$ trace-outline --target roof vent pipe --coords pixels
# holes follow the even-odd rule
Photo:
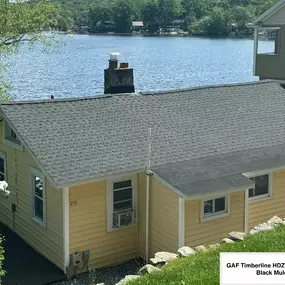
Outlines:
[[[121,54],[117,52],[113,52],[110,54],[109,65],[109,69],[114,69],[118,68],[118,56]]]

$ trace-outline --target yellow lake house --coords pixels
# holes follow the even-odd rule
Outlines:
[[[0,178],[8,184],[0,192],[0,222],[6,225],[35,250],[54,264],[69,276],[91,269],[110,266],[138,257],[148,261],[156,252],[163,251],[175,252],[183,246],[194,247],[203,244],[207,245],[219,242],[230,231],[248,232],[256,225],[269,219],[275,215],[285,218],[285,86],[279,68],[267,75],[268,68],[263,69],[262,61],[276,61],[281,64],[284,54],[285,1],[280,1],[251,25],[255,30],[255,70],[262,80],[254,82],[155,92],[134,92],[133,71],[125,62],[119,68],[116,53],[111,56],[109,68],[105,70],[105,95],[68,99],[0,102]],[[276,28],[276,53],[269,55],[258,55],[258,30],[264,27]]]

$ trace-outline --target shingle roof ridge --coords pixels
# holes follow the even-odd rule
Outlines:
[[[227,87],[231,88],[232,87],[241,86],[245,86],[261,84],[273,83],[274,81],[277,85],[278,84],[275,80],[269,79],[265,79],[267,80],[251,81],[250,82],[234,83],[224,84],[212,85],[198,86],[187,88],[176,89],[159,91],[151,91],[139,92],[140,95],[145,95],[143,96],[152,95],[170,94],[175,93],[180,93],[199,90],[211,89]]]
[[[143,96],[150,95],[158,95],[165,94],[180,93],[198,90],[210,89],[226,87],[244,86],[260,84],[264,84],[276,82],[277,85],[278,83],[273,80],[268,79],[266,80],[255,81],[239,83],[234,83],[215,85],[198,86],[189,88],[174,89],[170,90],[153,91],[149,91],[134,93],[112,94],[106,94],[90,96],[79,97],[69,98],[49,99],[27,100],[22,100],[8,101],[0,102],[0,109],[2,105],[17,105],[32,104],[55,103],[73,102],[78,101],[83,101],[103,99],[107,99],[116,96],[145,95]]]
[[[8,101],[0,102],[0,107],[1,109],[1,105],[13,105],[32,104],[51,103],[59,103],[66,102],[81,101],[97,99],[107,99],[113,97],[113,94],[106,94],[104,95],[86,96],[82,97],[66,98],[52,99],[48,99],[28,100],[22,100]]]

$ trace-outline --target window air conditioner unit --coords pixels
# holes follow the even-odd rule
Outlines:
[[[133,209],[126,209],[128,210],[123,210],[115,212],[114,213],[114,225],[118,227],[126,226],[132,224],[134,221],[134,214]]]

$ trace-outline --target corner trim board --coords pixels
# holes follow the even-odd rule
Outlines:
[[[248,231],[248,189],[245,190],[245,195],[244,210],[244,232],[247,233]]]
[[[178,248],[180,248],[184,246],[185,244],[185,200],[181,197],[179,197],[179,213],[178,230]]]
[[[63,270],[65,274],[67,273],[67,269],[69,265],[69,189],[70,188],[66,187],[62,189],[62,193],[63,211]]]

